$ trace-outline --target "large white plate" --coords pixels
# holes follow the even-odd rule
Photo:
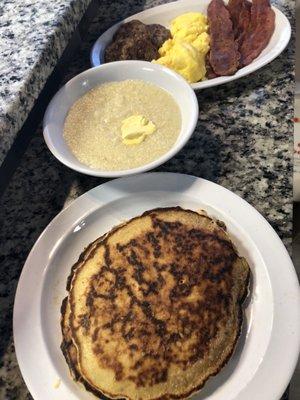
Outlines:
[[[26,261],[18,286],[14,310],[14,336],[17,358],[25,381],[35,400],[90,400],[94,397],[84,390],[70,378],[67,366],[60,350],[61,335],[60,330],[60,305],[65,293],[66,280],[72,266],[85,246],[117,224],[152,208],[178,205],[195,210],[204,209],[211,215],[224,221],[240,253],[246,257],[250,264],[252,272],[252,289],[246,305],[244,327],[235,352],[227,366],[215,377],[210,379],[195,399],[224,400],[279,400],[290,379],[295,366],[299,349],[300,326],[299,303],[299,287],[293,266],[285,248],[276,233],[261,215],[246,202],[229,191],[209,181],[186,175],[167,173],[151,173],[108,182],[82,195],[52,221],[39,238]]]
[[[146,10],[129,17],[114,25],[102,34],[95,43],[91,51],[90,59],[92,66],[98,66],[103,63],[104,55],[104,51],[106,47],[112,40],[113,35],[120,25],[133,19],[137,19],[147,24],[158,23],[164,26],[169,27],[171,20],[179,15],[189,11],[196,12],[201,12],[206,15],[208,6],[211,0],[180,0],[152,8]],[[249,65],[237,71],[237,73],[231,76],[219,77],[192,84],[193,90],[202,89],[226,83],[235,80],[251,73],[266,65],[276,58],[285,48],[290,40],[291,32],[290,23],[283,13],[276,8],[272,7],[276,15],[275,28],[273,35],[268,45],[258,57]]]

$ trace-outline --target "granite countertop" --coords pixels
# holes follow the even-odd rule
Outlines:
[[[294,48],[291,42],[287,50],[269,65],[247,77],[223,86],[197,92],[200,110],[198,125],[192,138],[180,153],[157,170],[192,174],[218,183],[244,198],[257,209],[273,226],[290,251],[292,230],[292,178],[293,132]],[[28,253],[42,231],[56,214],[72,200],[105,180],[82,175],[65,167],[54,158],[45,146],[41,126],[34,135],[33,139],[0,202],[0,302],[1,311],[0,330],[0,398],[8,400],[20,400],[31,399],[19,372],[13,345],[11,320],[14,296],[19,276]],[[69,79],[76,74],[89,67],[89,52],[92,44],[99,34],[113,23],[144,8],[159,4],[162,1],[140,0],[129,0],[118,2],[103,0],[102,5],[90,27],[87,39],[81,50],[71,64],[65,79]],[[277,5],[293,23],[294,1],[288,0],[283,2],[277,1]]]
[[[0,7],[0,94],[0,166],[11,146],[19,130],[25,121],[47,79],[58,61],[91,0],[57,0],[53,1],[41,0],[2,0]]]

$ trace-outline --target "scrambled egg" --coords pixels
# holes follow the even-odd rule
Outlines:
[[[182,39],[190,43],[191,43],[200,35],[208,30],[207,17],[200,13],[190,12],[179,16],[172,21],[170,29],[172,37],[175,39]]]
[[[121,129],[122,139],[123,143],[127,145],[133,145],[141,143],[147,136],[155,132],[156,128],[155,124],[147,119],[147,118],[141,115],[133,115],[126,118],[122,121]]]
[[[160,58],[153,61],[153,62],[163,65],[172,69],[179,73],[190,83],[202,80],[205,76],[206,72],[205,61],[205,57],[209,50],[209,43],[208,24],[207,17],[200,13],[190,12],[179,16],[172,21],[170,29],[173,38],[166,41],[159,50]]]

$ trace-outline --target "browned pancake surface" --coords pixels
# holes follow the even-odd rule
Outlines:
[[[165,398],[184,397],[190,392],[203,385],[207,378],[218,371],[230,355],[239,334],[241,323],[241,303],[247,287],[249,269],[245,260],[239,257],[224,229],[213,220],[190,211],[175,208],[154,210],[145,214],[142,218],[147,218],[146,229],[139,229],[131,222],[130,240],[118,240],[118,228],[114,230],[114,234],[98,242],[103,252],[103,262],[97,267],[97,271],[87,283],[85,293],[85,312],[70,320],[76,348],[70,339],[69,327],[65,330],[67,361],[75,366],[75,371],[81,370],[77,365],[77,346],[81,352],[77,331],[81,330],[82,334],[91,340],[91,357],[97,360],[99,367],[113,371],[116,382],[130,382],[137,388],[168,387],[168,379],[174,380],[173,371],[187,371],[204,360],[209,372],[207,376],[199,366],[199,379],[195,378],[194,388],[180,388],[173,393],[164,393]],[[96,392],[101,393],[101,388],[83,376]],[[74,308],[71,296],[71,310]],[[224,343],[224,352],[220,347]]]

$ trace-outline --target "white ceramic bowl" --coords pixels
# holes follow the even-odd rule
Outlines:
[[[147,62],[141,61],[120,61],[107,64],[87,70],[72,79],[58,91],[51,101],[46,111],[43,124],[44,131],[44,138],[48,147],[52,153],[57,159],[70,168],[82,173],[94,176],[109,177],[116,177],[140,173],[155,168],[168,160],[181,150],[191,136],[195,128],[198,117],[198,105],[196,96],[188,83],[179,75],[167,68]],[[127,170],[113,171],[94,169],[82,163],[73,155],[63,137],[63,129],[66,116],[73,103],[95,86],[111,81],[121,81],[126,79],[139,79],[156,85],[170,93],[176,101],[180,109],[182,122],[180,133],[177,140],[171,149],[160,157],[152,162],[139,167]]]

